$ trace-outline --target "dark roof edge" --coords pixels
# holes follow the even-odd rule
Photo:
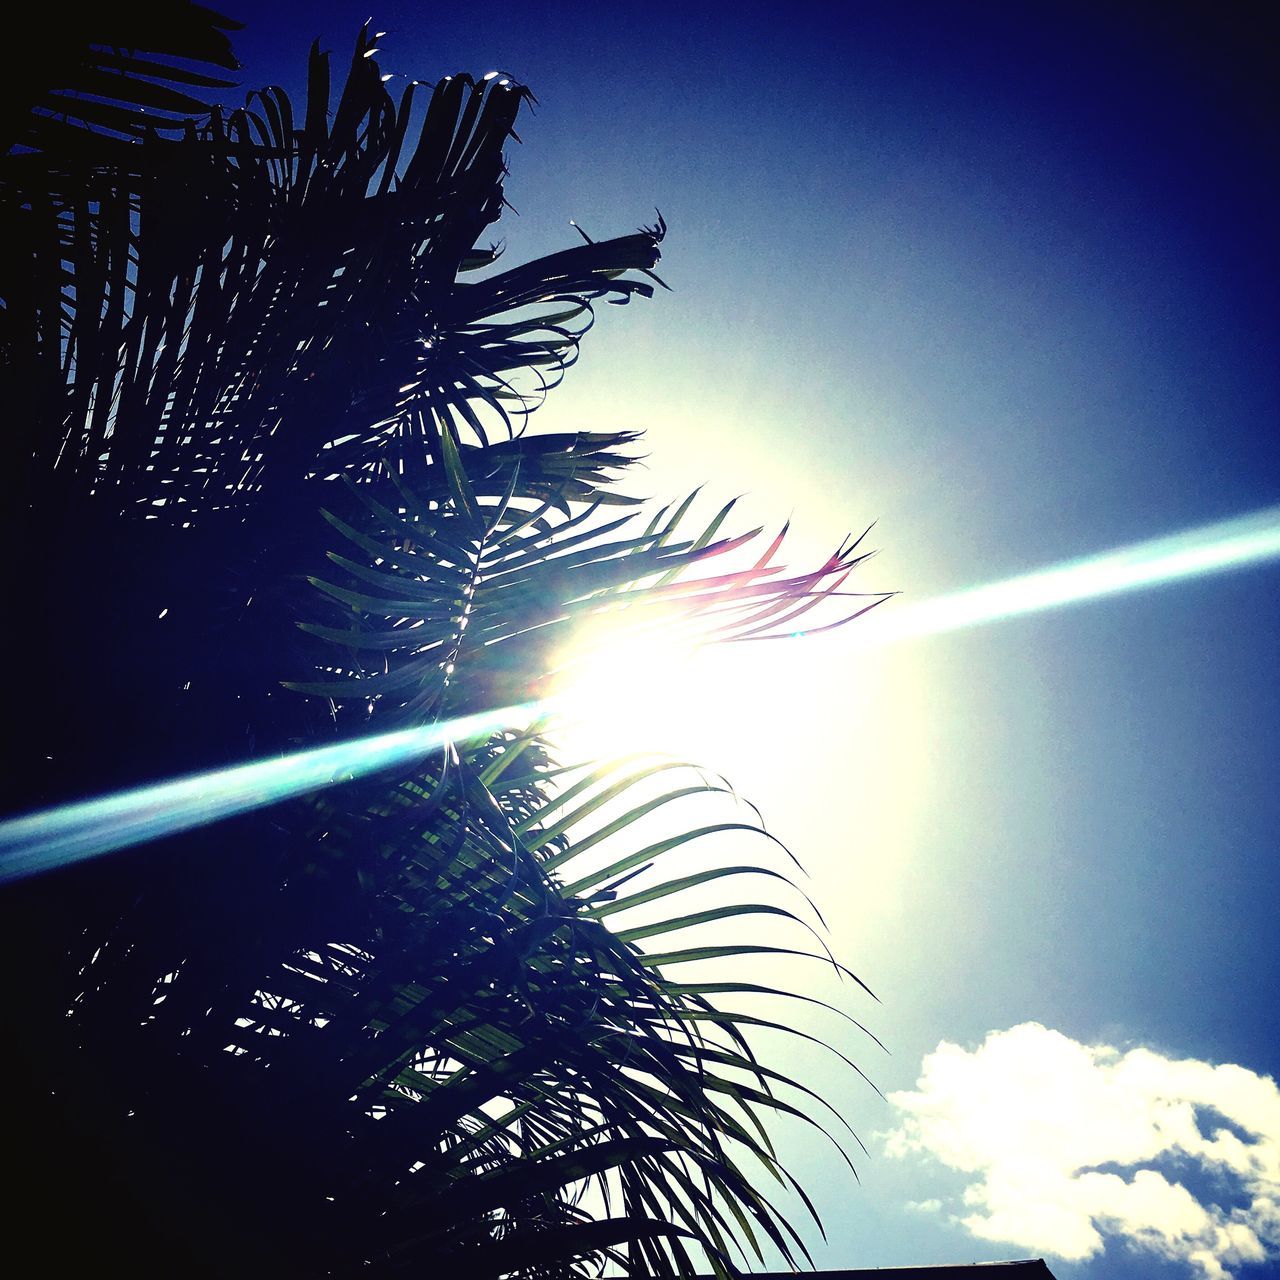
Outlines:
[[[998,1270],[998,1280],[1054,1280],[1053,1274],[1042,1259],[1021,1260],[943,1265],[823,1270],[808,1272],[778,1272],[752,1273],[744,1280],[795,1280],[799,1277],[810,1277],[814,1280],[925,1280],[979,1280],[974,1272]],[[710,1276],[700,1276],[696,1280],[715,1280]]]

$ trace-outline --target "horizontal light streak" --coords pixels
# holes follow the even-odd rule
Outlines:
[[[498,709],[442,723],[388,733],[159,783],[0,822],[0,884],[174,834],[424,756],[445,744],[525,723],[560,708],[555,698]],[[1210,524],[953,593],[900,610],[878,610],[855,628],[854,643],[862,647],[878,647],[914,638],[950,632],[1087,601],[1280,559],[1280,505],[1240,517]]]
[[[856,643],[873,648],[913,638],[945,633],[1079,603],[1241,568],[1280,558],[1280,505],[1041,569],[1008,579],[964,589],[906,608],[881,607],[855,628]]]
[[[0,822],[0,884],[198,827],[426,755],[451,742],[488,734],[500,728],[528,723],[538,712],[534,703],[462,717],[442,723],[386,733],[153,784]]]

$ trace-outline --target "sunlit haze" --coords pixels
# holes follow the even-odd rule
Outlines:
[[[777,696],[779,670],[798,655],[778,650],[809,639],[800,633],[789,640],[705,647],[649,615],[629,626],[626,609],[584,625],[572,647],[558,656],[559,669],[546,699],[442,724],[391,733],[150,786],[0,824],[0,882],[162,837],[412,759],[454,740],[550,715],[550,733],[567,764],[618,757],[634,752],[664,752],[701,764],[732,754],[744,735],[762,743],[783,740],[795,729],[796,710],[820,721],[822,708],[793,708]],[[853,648],[874,648],[1247,566],[1280,557],[1280,506],[1187,530],[895,610],[892,600],[852,624]]]
[[[744,735],[763,742],[782,740],[795,731],[802,711],[808,724],[821,721],[821,707],[796,708],[778,696],[784,667],[805,657],[791,646],[810,639],[799,632],[792,640],[701,647],[649,619],[628,629],[626,611],[584,629],[566,654],[547,706],[554,716],[552,732],[568,761],[625,755],[632,751],[667,751],[704,764],[733,754]],[[1261,564],[1280,556],[1280,510],[1278,506],[1061,563],[1001,581],[971,586],[919,603],[893,598],[851,624],[842,641],[852,653],[939,634],[1016,619],[1030,614]]]

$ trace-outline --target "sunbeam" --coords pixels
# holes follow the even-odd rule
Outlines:
[[[779,658],[767,642],[702,648],[673,629],[628,627],[625,611],[607,629],[584,628],[565,666],[563,679],[546,705],[554,715],[552,734],[574,760],[649,749],[709,761],[732,755],[736,741],[752,737],[743,709],[751,706],[756,732],[761,731],[761,706],[788,706],[786,725],[779,719],[769,732],[778,741],[802,723],[789,701],[759,695],[779,686]],[[828,633],[828,647],[863,652],[1146,588],[1254,565],[1280,557],[1280,505],[1256,512],[1050,566],[1011,578],[959,590],[914,604],[888,600],[847,629]]]
[[[981,625],[1064,606],[1249,566],[1280,558],[1280,505],[1235,518],[1206,525],[1045,568],[1004,580],[967,588],[910,607],[877,609],[857,631],[855,642],[869,647]]]
[[[525,704],[458,718],[447,722],[387,733],[145,786],[0,822],[0,884],[184,831],[370,773],[427,754],[447,744],[528,722],[537,715],[537,704]]]
[[[584,702],[612,722],[628,716],[594,688],[586,699],[568,689],[551,698],[418,728],[404,730],[163,782],[0,822],[0,884],[179,832],[385,768],[437,749],[445,743],[528,722],[541,714],[558,715],[571,732]],[[877,610],[855,629],[854,643],[863,649],[958,630],[1095,599],[1280,559],[1280,505],[1257,512],[956,592],[908,608]],[[651,681],[638,669],[624,685],[656,705],[649,710],[665,720],[674,701],[683,699],[688,714],[698,714],[699,680],[685,680],[676,691],[669,668],[663,666]]]

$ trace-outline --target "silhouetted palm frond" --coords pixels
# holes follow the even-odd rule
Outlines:
[[[127,144],[153,131],[179,129],[186,118],[209,112],[208,90],[225,90],[231,82],[213,71],[239,69],[227,33],[243,25],[188,0],[135,0],[127,6],[105,6],[90,0],[65,0],[53,11],[28,4],[14,9],[7,18],[3,73],[0,77],[0,153],[14,148],[42,153],[62,167],[127,163]]]
[[[8,453],[6,594],[23,605],[1,655],[12,680],[8,808],[51,802],[157,776],[522,703],[529,721],[284,804],[7,891],[0,972],[22,1050],[7,1063],[7,1097],[26,1101],[12,1128],[33,1214],[55,1184],[89,1244],[44,1240],[46,1271],[126,1252],[140,1275],[592,1275],[608,1259],[632,1274],[730,1273],[745,1258],[806,1256],[779,1196],[798,1189],[777,1160],[767,1122],[783,1114],[821,1127],[822,1100],[752,1048],[756,1030],[787,1030],[759,1004],[779,994],[745,978],[699,977],[709,962],[805,954],[832,966],[780,849],[719,781],[667,761],[561,766],[536,709],[584,623],[604,617],[718,644],[843,623],[877,602],[846,587],[862,555],[855,540],[803,574],[779,566],[784,534],[728,533],[733,504],[700,523],[688,502],[646,515],[623,487],[635,433],[527,433],[528,416],[574,360],[597,303],[652,295],[664,223],[504,270],[479,239],[502,211],[503,151],[527,91],[505,79],[455,76],[390,97],[364,31],[335,100],[326,56],[313,47],[302,114],[278,88],[204,114],[194,91],[219,86],[202,62],[232,66],[217,15],[176,3],[106,29],[82,14],[75,76],[47,76],[8,112],[19,142],[0,163],[0,228],[6,247],[1,338]],[[720,796],[727,816],[689,826],[680,805]],[[758,841],[759,856],[703,854],[728,836]],[[741,941],[733,921],[792,934]],[[744,882],[766,886],[758,900],[726,892]]]

